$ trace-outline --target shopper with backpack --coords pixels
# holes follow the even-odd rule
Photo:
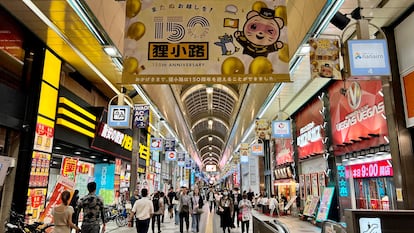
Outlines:
[[[157,221],[158,231],[158,233],[162,232],[161,231],[161,225],[160,218],[162,214],[162,210],[164,209],[164,204],[163,199],[160,198],[160,195],[158,191],[156,191],[153,196],[152,201],[153,205],[154,213],[152,217],[152,232],[155,233],[154,229],[155,227],[155,221]]]

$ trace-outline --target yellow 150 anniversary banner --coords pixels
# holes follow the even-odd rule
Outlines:
[[[257,1],[221,0],[194,0],[190,1],[170,0],[128,0],[126,6],[126,20],[123,83],[158,84],[235,83],[263,83],[286,82],[290,81],[289,72],[289,53],[287,39],[287,25],[286,0]]]

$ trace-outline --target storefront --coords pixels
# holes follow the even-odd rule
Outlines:
[[[293,155],[294,153],[292,144],[293,140],[291,139],[275,139],[274,145],[274,149],[275,159],[272,161],[274,162],[273,175],[274,179],[273,184],[274,188],[273,192],[280,201],[281,196],[288,197],[293,197],[297,196],[296,190],[297,192],[298,185],[294,177],[295,172]]]
[[[322,98],[314,98],[306,104],[296,116],[294,116],[296,128],[296,142],[298,154],[299,166],[299,195],[303,208],[303,215],[312,216],[315,212],[323,191],[327,183],[326,172],[328,169],[327,157],[329,154],[327,148],[326,141],[327,136],[325,130],[326,126],[324,118],[326,111],[323,100]]]
[[[331,121],[332,129],[332,142],[333,151],[337,158],[339,197],[342,210],[347,208],[392,210],[396,208],[396,202],[395,187],[393,181],[393,169],[389,145],[387,122],[386,122],[384,102],[382,91],[382,82],[379,80],[370,80],[368,81],[355,81],[337,82],[329,87]]]

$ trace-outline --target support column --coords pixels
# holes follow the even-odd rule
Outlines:
[[[270,155],[271,157],[270,148],[270,142],[269,140],[265,140],[263,141],[264,147],[264,166],[265,190],[268,196],[271,195],[272,191],[271,176],[271,160]]]

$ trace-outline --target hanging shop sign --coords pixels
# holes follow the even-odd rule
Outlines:
[[[256,144],[252,144],[251,149],[251,155],[256,156],[264,156],[264,145],[261,143],[254,143]]]
[[[151,139],[150,146],[150,150],[153,151],[162,151],[163,149],[163,139],[161,138],[151,138],[150,141]]]
[[[186,154],[183,152],[178,152],[177,155],[177,165],[180,167],[185,167],[185,162]]]
[[[275,144],[274,149],[275,147],[276,162],[276,166],[279,166],[287,163],[291,163],[294,161],[293,158],[293,152],[292,139],[275,139]]]
[[[393,169],[391,160],[380,160],[382,161],[377,161],[369,163],[351,165],[351,173],[353,178],[362,178],[383,177],[392,177],[393,175]]]
[[[176,159],[176,152],[174,151],[167,151],[165,152],[166,160],[171,161],[175,161]]]
[[[176,143],[175,139],[171,138],[167,138],[169,139],[165,139],[164,143],[165,142],[164,148],[166,152],[169,151],[175,151]]]
[[[316,98],[308,104],[304,109],[297,114],[296,118],[297,138],[296,142],[298,147],[298,155],[299,159],[305,158],[311,155],[321,154],[324,153],[325,149],[323,141],[325,134],[324,130],[321,125],[324,123],[322,113],[325,114],[324,110],[320,100]]]
[[[186,169],[190,170],[192,167],[192,159],[189,157],[185,157],[185,169]]]
[[[148,128],[149,124],[150,112],[150,105],[136,104],[134,105],[133,122],[133,127],[138,128]]]
[[[382,90],[382,84],[381,80],[374,80],[364,81],[361,80],[357,81],[353,81],[337,82],[330,86],[328,91],[330,98],[330,111],[332,130],[332,142],[335,155],[339,155],[344,154],[350,151],[356,151],[384,144],[388,144],[387,140],[388,132],[387,124],[385,114],[385,108]]]
[[[117,105],[109,105],[108,114],[108,125],[114,128],[130,128],[131,126],[131,119],[130,115],[131,107],[127,105],[123,106]]]
[[[283,138],[288,139],[292,138],[291,127],[291,121],[289,120],[275,120],[271,122],[273,123],[272,124],[271,128],[272,132],[272,138]]]
[[[207,164],[206,167],[206,172],[216,172],[217,168],[216,170],[216,165],[212,164]]]
[[[351,76],[387,76],[391,75],[387,45],[386,40],[380,39],[371,39],[369,40],[348,40],[348,51],[350,63],[350,72]]]
[[[271,126],[270,122],[266,119],[257,119],[259,120],[255,120],[255,128],[256,138],[265,139],[267,140],[270,139],[271,133]]]
[[[75,182],[76,175],[78,162],[79,160],[78,158],[74,158],[65,156],[62,159],[61,169],[60,171],[60,175],[74,182]]]
[[[312,38],[308,41],[310,48],[309,56],[310,54],[310,58],[311,78],[326,78],[338,80],[342,79],[340,68],[340,64],[339,60],[340,56],[340,49],[339,47],[340,43],[338,39],[316,38]]]
[[[126,38],[124,43],[126,47],[122,83],[159,84],[241,83],[270,83],[290,81],[289,72],[289,55],[287,29],[286,0],[275,1],[265,0],[259,2],[230,0],[224,1],[209,0],[201,2],[182,3],[170,0],[154,0],[145,2],[136,10],[129,6],[126,10]]]
[[[248,156],[250,155],[249,148],[249,144],[247,143],[241,143],[240,146],[240,156]]]

